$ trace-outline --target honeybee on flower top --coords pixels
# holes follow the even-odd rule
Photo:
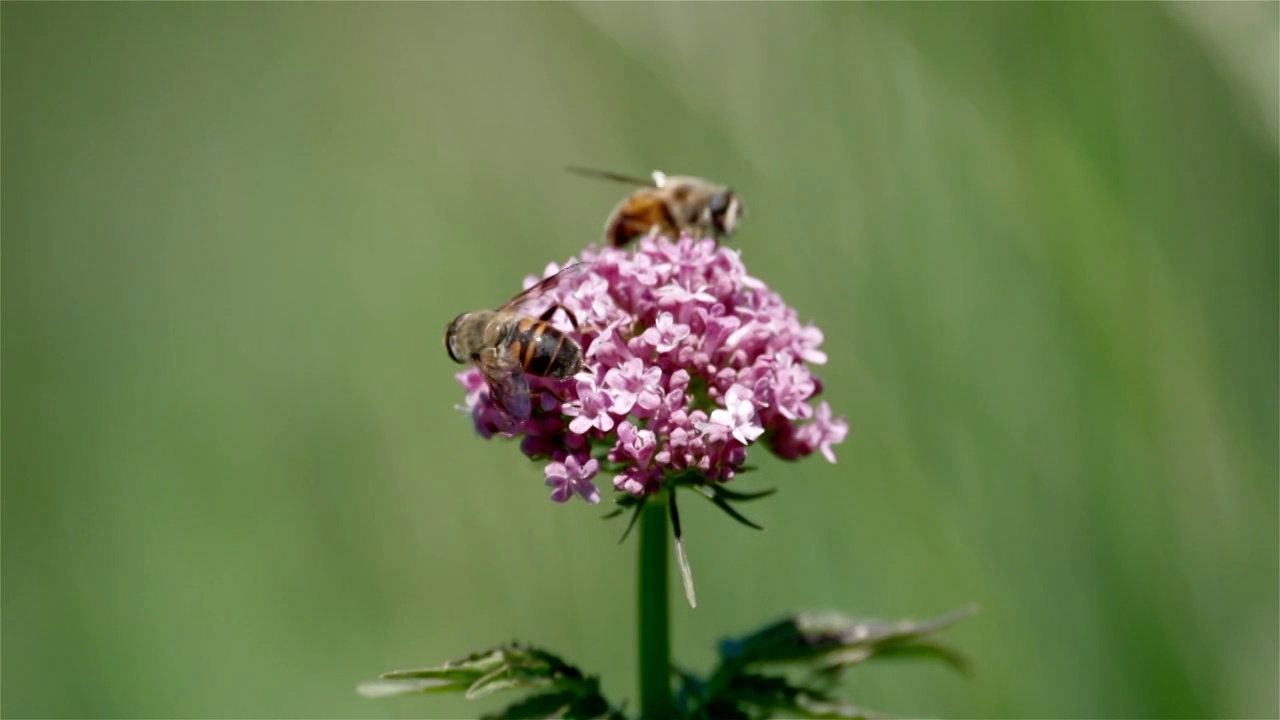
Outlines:
[[[549,323],[557,309],[564,311],[574,329],[578,330],[577,318],[571,310],[555,302],[536,318],[526,315],[525,308],[564,281],[588,269],[589,263],[578,263],[569,266],[522,292],[495,310],[481,310],[459,314],[447,327],[444,338],[445,347],[451,359],[458,363],[472,362],[480,371],[494,400],[513,418],[520,420],[529,418],[531,410],[531,393],[526,375],[563,379],[576,374],[583,367],[583,350],[576,340]]]
[[[606,221],[604,231],[605,243],[620,248],[635,239],[651,233],[676,239],[683,232],[718,238],[731,236],[746,213],[745,205],[732,189],[701,178],[689,176],[669,176],[660,171],[653,171],[650,180],[604,170],[570,167],[569,171],[587,176],[635,185],[637,189],[619,202]]]

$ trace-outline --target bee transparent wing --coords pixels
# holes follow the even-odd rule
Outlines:
[[[667,176],[659,172],[655,171],[652,178],[648,179],[636,177],[611,171],[570,166],[565,169],[573,173],[595,178],[639,186],[660,187]]]
[[[501,354],[496,348],[488,348],[475,356],[475,364],[481,372],[489,387],[492,396],[511,417],[522,420],[529,417],[531,410],[530,390],[522,368],[518,361],[508,355]]]
[[[544,279],[540,282],[517,295],[501,307],[497,312],[517,312],[522,308],[535,301],[567,279],[575,277],[588,269],[592,264],[581,262],[567,266],[554,275]]]

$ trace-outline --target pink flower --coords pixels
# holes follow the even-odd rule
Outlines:
[[[566,415],[574,418],[568,427],[572,433],[585,434],[593,428],[598,428],[601,432],[608,433],[614,426],[614,419],[607,413],[614,400],[611,396],[597,387],[593,379],[588,380],[578,379],[577,384],[577,402],[568,404],[563,408]]]
[[[545,484],[553,489],[550,497],[555,502],[564,503],[576,493],[589,504],[597,504],[601,498],[599,492],[590,480],[598,473],[599,463],[595,458],[590,458],[583,464],[576,455],[569,455],[561,462],[552,462],[545,467]]]
[[[478,403],[482,396],[488,396],[488,386],[481,374],[472,370],[456,373],[455,378],[462,384],[466,392],[465,405],[459,409],[468,411]]]
[[[830,406],[824,401],[818,406],[815,421],[799,429],[806,434],[806,438],[811,447],[816,447],[820,449],[824,457],[831,463],[836,463],[836,458],[830,446],[843,442],[848,432],[847,422],[842,418],[833,420]]]
[[[815,394],[816,386],[810,373],[804,366],[796,363],[790,352],[785,351],[778,354],[773,367],[765,379],[765,389],[771,397],[773,407],[784,417],[790,420],[810,417],[813,409],[806,401]]]
[[[803,360],[816,364],[826,364],[828,355],[817,349],[824,339],[822,331],[815,326],[809,325],[794,334],[792,346]]]
[[[636,467],[642,470],[647,470],[657,446],[655,434],[651,431],[646,429],[637,429],[628,421],[623,421],[618,427],[618,442],[610,453],[609,459],[616,462],[627,460],[633,461]]]
[[[756,410],[749,399],[749,392],[739,385],[734,385],[727,392],[725,398],[725,408],[713,411],[710,416],[710,423],[722,427],[742,444],[747,445],[755,441],[765,430],[756,423]]]
[[[642,417],[650,415],[658,406],[662,399],[660,383],[662,376],[662,369],[656,366],[645,369],[643,361],[633,357],[621,366],[611,369],[606,373],[604,381],[611,390],[614,399],[609,411],[625,416],[635,408],[641,411],[635,414]]]
[[[709,308],[699,308],[696,313],[697,323],[702,329],[701,338],[693,359],[693,364],[698,367],[710,369],[714,364],[719,363],[723,355],[721,351],[727,340],[741,326],[741,318],[731,315],[725,315],[725,305],[718,304]]]
[[[589,363],[601,367],[618,367],[634,356],[628,345],[626,338],[622,336],[618,321],[605,326],[586,351],[586,357]]]
[[[553,500],[563,502],[575,492],[591,503],[600,497],[589,479],[606,467],[617,490],[638,496],[657,491],[668,478],[693,470],[707,483],[731,480],[746,460],[748,449],[763,440],[780,458],[797,459],[819,452],[834,463],[833,446],[843,441],[849,430],[844,419],[834,419],[827,403],[813,405],[823,386],[805,363],[825,363],[820,329],[800,323],[797,312],[760,280],[748,274],[738,253],[709,240],[685,237],[673,242],[664,238],[644,238],[635,249],[589,247],[578,260],[590,266],[549,291],[531,313],[559,304],[577,316],[577,331],[562,311],[553,312],[551,323],[582,345],[585,368],[568,383],[529,377],[530,390],[537,395],[529,418],[516,424],[496,406],[479,371],[475,367],[457,375],[478,432],[485,436],[519,436],[524,454],[544,461]],[[562,267],[552,262],[543,273],[548,277]],[[535,276],[524,281],[527,288],[541,279]]]
[[[662,476],[661,470],[657,468],[642,469],[634,466],[628,466],[623,474],[614,477],[614,489],[636,496],[640,496],[656,490],[660,487]]]
[[[703,285],[692,287],[685,283],[672,283],[658,288],[654,293],[660,304],[667,306],[687,306],[695,302],[708,303],[714,303],[717,299],[707,292],[707,286]]]
[[[689,326],[675,322],[671,312],[660,312],[657,317],[654,326],[646,330],[641,337],[645,342],[654,347],[658,353],[668,353],[677,347],[690,333]]]

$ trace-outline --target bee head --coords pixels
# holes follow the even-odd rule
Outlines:
[[[451,358],[457,363],[463,363],[464,360],[458,347],[458,328],[464,320],[471,313],[462,313],[453,320],[447,327],[444,337],[444,343],[446,350]]]
[[[713,194],[708,204],[708,208],[712,226],[717,233],[725,236],[732,235],[736,229],[741,217],[745,215],[745,207],[731,189],[723,188]]]

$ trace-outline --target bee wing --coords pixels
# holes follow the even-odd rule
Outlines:
[[[590,177],[640,186],[660,187],[667,176],[656,170],[650,180],[605,170],[570,166],[565,169],[570,172]]]
[[[513,418],[522,420],[529,417],[531,410],[530,390],[520,363],[512,357],[502,354],[496,348],[489,348],[475,356],[475,363],[487,383],[493,397]]]
[[[564,267],[556,274],[544,279],[540,282],[517,295],[497,310],[500,312],[515,312],[526,305],[536,300],[547,292],[555,288],[563,281],[574,277],[588,269],[592,264],[581,262]]]

